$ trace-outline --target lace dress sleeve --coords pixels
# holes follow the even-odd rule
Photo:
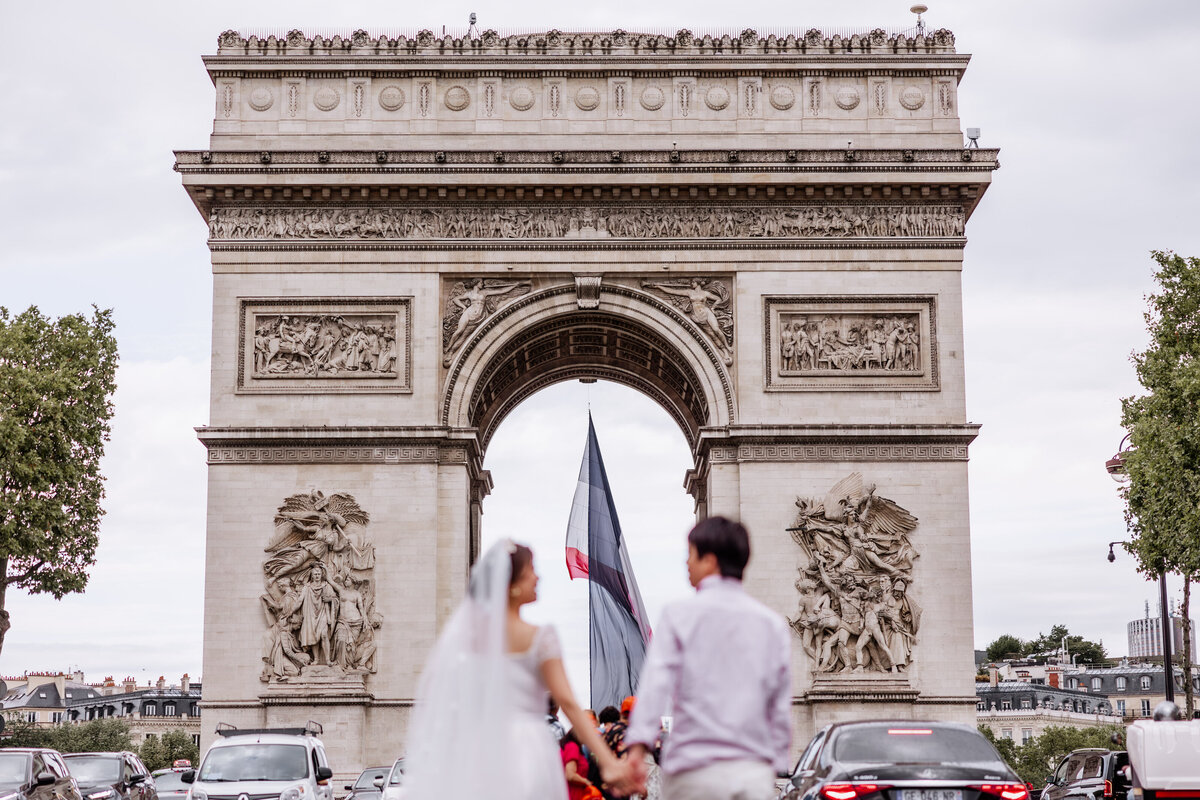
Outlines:
[[[535,649],[536,662],[540,664],[549,660],[562,658],[561,645],[555,627],[551,625],[545,625],[539,631],[536,638]]]

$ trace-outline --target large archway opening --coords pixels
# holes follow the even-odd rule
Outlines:
[[[639,391],[607,380],[588,385],[572,379],[540,390],[520,402],[493,431],[484,464],[494,478],[492,493],[483,503],[482,549],[507,536],[532,546],[539,577],[539,601],[527,608],[524,616],[535,624],[555,624],[563,646],[564,661],[571,683],[583,705],[588,705],[588,588],[585,580],[569,580],[565,564],[565,533],[585,442],[590,407],[634,571],[652,623],[658,620],[663,605],[690,592],[685,570],[686,547],[684,536],[695,518],[693,498],[684,491],[683,476],[692,463],[691,447],[675,419],[659,403]]]

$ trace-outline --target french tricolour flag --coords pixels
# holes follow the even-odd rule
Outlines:
[[[637,681],[651,633],[642,599],[638,590],[613,501],[594,426],[590,414],[588,436],[566,534],[566,562],[570,577],[589,579],[591,707],[597,709],[610,705],[618,706],[625,697],[636,694]]]

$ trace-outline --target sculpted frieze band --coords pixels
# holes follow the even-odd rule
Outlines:
[[[784,206],[653,206],[542,207],[538,206],[411,208],[407,207],[267,208],[215,207],[208,222],[211,240],[331,240],[492,239],[629,238],[854,238],[905,237],[942,238],[963,236],[965,218],[963,206],[934,205]]]

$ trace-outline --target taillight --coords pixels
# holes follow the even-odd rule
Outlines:
[[[1104,780],[1104,786],[1103,797],[1108,798],[1113,796],[1113,789],[1112,782],[1108,780]]]
[[[1003,800],[1029,800],[1030,796],[1027,787],[1021,783],[1003,783],[999,784],[983,784],[970,787],[978,790],[984,793],[994,795],[999,797]]]
[[[821,787],[821,795],[828,800],[857,800],[878,792],[890,786],[871,783],[831,783]]]

